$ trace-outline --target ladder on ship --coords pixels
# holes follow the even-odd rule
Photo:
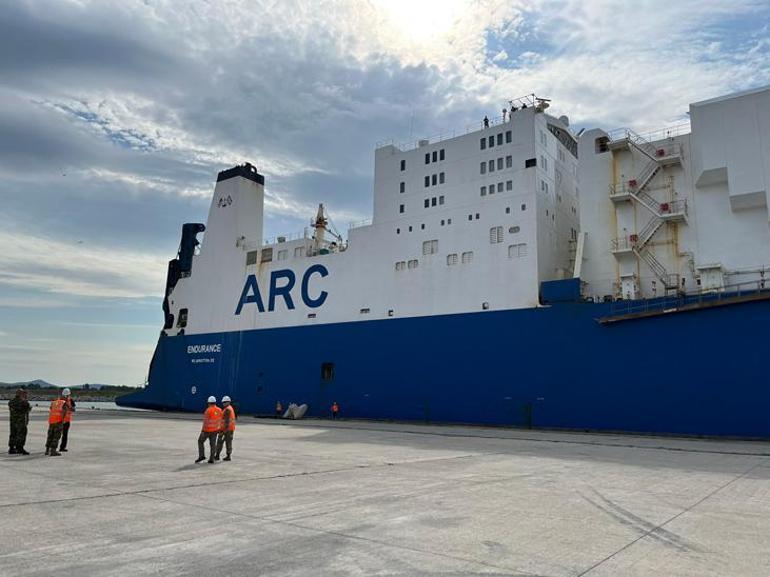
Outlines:
[[[681,151],[679,145],[673,142],[664,147],[657,147],[643,137],[629,129],[625,129],[618,137],[609,141],[606,145],[611,152],[627,151],[643,160],[643,165],[635,177],[610,185],[610,198],[616,204],[630,202],[643,209],[650,216],[645,225],[638,231],[612,241],[612,251],[619,259],[628,254],[634,255],[639,263],[643,263],[661,283],[666,293],[680,290],[680,282],[679,275],[670,273],[655,255],[652,246],[654,237],[667,224],[675,226],[687,219],[687,200],[675,200],[675,192],[671,183],[668,187],[668,199],[661,202],[650,193],[652,181],[667,167],[681,163]]]

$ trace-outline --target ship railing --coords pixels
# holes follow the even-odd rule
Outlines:
[[[392,145],[402,152],[413,150],[425,146],[467,134],[485,129],[484,123],[482,119],[478,122],[468,125],[463,128],[445,130],[434,135],[398,143],[393,139],[387,139],[376,142],[375,148],[377,149]],[[549,105],[549,100],[538,97],[533,93],[508,100],[520,110],[524,105],[538,112],[544,111]],[[510,114],[488,117],[489,128],[502,125],[507,125],[512,119]]]
[[[306,228],[302,231],[293,233],[278,235],[274,237],[268,238],[263,240],[263,246],[274,245],[292,241],[297,240],[310,238],[308,236],[308,229]]]
[[[654,143],[654,142],[690,133],[691,131],[691,125],[689,121],[666,127],[644,131],[637,131],[634,133],[647,141]],[[619,140],[626,138],[631,129],[624,127],[609,130],[607,133],[611,141]]]
[[[372,218],[368,218],[360,221],[354,222],[350,222],[349,225],[349,230],[351,229],[362,228],[360,227],[370,226],[373,222]]]
[[[610,315],[615,316],[639,314],[654,312],[674,311],[683,307],[694,308],[701,305],[718,303],[727,300],[731,300],[749,297],[767,293],[770,289],[766,288],[764,281],[758,280],[726,285],[720,288],[704,289],[687,293],[681,292],[677,294],[642,299],[624,300],[615,300],[610,307]]]

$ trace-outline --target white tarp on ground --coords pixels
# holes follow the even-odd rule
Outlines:
[[[306,413],[308,409],[308,404],[296,405],[295,403],[291,403],[288,407],[286,411],[283,416],[284,419],[299,419],[303,418]]]

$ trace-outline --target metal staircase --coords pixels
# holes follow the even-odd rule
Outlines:
[[[672,146],[667,149],[658,148],[634,131],[626,129],[621,135],[608,143],[610,150],[626,150],[632,153],[638,152],[646,161],[637,176],[621,183],[610,186],[610,197],[614,202],[630,201],[639,205],[651,214],[651,218],[639,232],[624,239],[615,239],[612,244],[612,251],[619,259],[625,254],[633,253],[639,260],[644,261],[653,273],[661,282],[667,292],[679,289],[679,275],[668,273],[664,266],[655,256],[650,247],[651,241],[666,222],[678,222],[686,220],[687,212],[687,200],[673,200],[673,188],[670,195],[672,199],[668,202],[661,202],[648,193],[648,187],[664,166],[670,165],[680,162],[680,149],[676,146]]]

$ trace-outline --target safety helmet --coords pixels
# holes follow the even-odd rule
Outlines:
[[[217,402],[215,397],[213,396],[209,396],[207,402],[210,403],[215,403]]]
[[[222,399],[222,403],[229,402],[231,402],[231,398],[228,396],[224,396]]]
[[[64,388],[62,391],[62,395],[65,396],[70,396],[71,394],[71,392],[69,388]]]

